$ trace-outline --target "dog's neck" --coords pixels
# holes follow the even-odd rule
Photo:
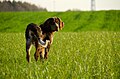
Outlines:
[[[47,25],[41,24],[40,26],[42,30],[43,33],[53,34],[55,32],[53,31],[52,31],[49,25]]]

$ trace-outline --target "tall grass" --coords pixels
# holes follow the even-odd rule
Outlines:
[[[24,32],[25,29],[28,24],[34,22],[32,23],[40,24],[44,22],[47,18],[56,16],[61,18],[64,21],[65,25],[64,29],[61,31],[66,32],[74,32],[78,31],[76,32],[85,31],[102,31],[100,30],[105,31],[120,31],[120,10],[112,10],[108,11],[102,11],[90,12],[86,11],[74,12],[1,12],[0,15],[0,32]]]
[[[118,32],[78,32],[80,33],[72,32],[58,32],[60,33],[55,33],[54,40],[49,53],[49,58],[44,63],[40,62],[41,61],[35,62],[34,57],[34,47],[32,48],[31,55],[31,63],[28,64],[25,58],[26,53],[25,50],[25,43],[24,34],[22,33],[0,33],[0,79],[119,79],[120,77],[120,33]]]

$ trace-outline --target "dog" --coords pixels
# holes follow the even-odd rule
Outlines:
[[[53,18],[48,18],[44,23],[39,26],[33,23],[29,24],[26,29],[25,33],[26,41],[26,54],[27,52],[26,57],[27,61],[30,62],[30,49],[32,44],[35,46],[36,50],[35,54],[34,55],[35,60],[36,60],[37,62],[39,55],[41,60],[46,59],[48,59],[48,53],[50,49],[50,47],[53,41],[53,37],[54,33],[60,30],[62,30],[63,26],[64,28],[64,23],[60,18],[56,17],[51,17]]]
[[[42,40],[44,36],[42,34],[41,28],[37,25],[33,23],[29,23],[31,24],[28,24],[25,32],[26,42],[26,58],[29,63],[30,61],[30,51],[32,44],[35,46],[36,50],[34,56],[34,57],[36,60],[37,62],[39,55],[42,60],[44,57],[45,52],[45,48],[46,48],[49,42],[49,40],[46,40],[45,42]]]
[[[61,31],[64,26],[64,22],[58,17],[51,17],[53,18],[48,18],[44,23],[40,25],[41,30],[42,30],[43,39],[44,43],[47,39],[48,40],[50,41],[45,49],[44,59],[48,59],[48,53],[50,49],[50,47],[53,41],[54,33],[59,31],[60,29]]]

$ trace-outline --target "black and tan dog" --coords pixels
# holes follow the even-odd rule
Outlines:
[[[30,49],[32,44],[35,45],[36,51],[34,55],[34,56],[37,62],[39,55],[41,59],[46,59],[48,58],[48,54],[50,47],[51,43],[52,45],[54,32],[59,31],[59,29],[62,30],[62,29],[64,25],[64,24],[61,19],[57,17],[52,17],[54,18],[48,18],[44,23],[39,26],[35,25],[37,24],[32,23],[27,26],[25,34],[26,40],[26,51],[27,53],[26,58],[29,63],[30,61]]]
[[[33,23],[32,23],[28,25],[25,32],[26,42],[26,54],[27,52],[26,57],[27,61],[30,62],[30,53],[31,45],[33,44],[35,46],[36,50],[34,56],[37,62],[39,55],[42,60],[44,58],[45,48],[47,47],[49,40],[46,40],[46,42],[42,41],[43,36],[42,33],[41,28],[35,24]]]

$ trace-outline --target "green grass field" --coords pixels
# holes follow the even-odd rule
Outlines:
[[[0,12],[0,79],[120,79],[120,11],[112,10],[111,11],[107,11],[87,12],[88,11],[82,12]],[[28,24],[32,22],[39,24],[43,23],[48,17],[54,17],[52,16],[57,16],[61,18],[65,22],[65,26],[62,31],[58,32],[56,32],[54,36],[54,40],[49,53],[48,60],[47,60],[43,63],[39,60],[37,63],[34,58],[34,54],[35,48],[33,47],[31,51],[31,63],[28,64],[26,60],[25,43],[25,39],[24,32],[27,25]]]
[[[29,23],[33,23],[40,24],[44,22],[47,18],[56,16],[61,18],[64,22],[65,24],[65,28],[61,31],[66,32],[72,32],[89,31],[120,31],[120,10],[112,10],[108,11],[101,11],[91,12],[87,11],[73,12],[0,12],[0,32],[24,32],[24,31],[26,27]]]
[[[78,32],[80,33],[74,32],[60,32],[55,34],[54,41],[51,47],[48,60],[43,63],[39,62],[41,61],[35,62],[34,57],[34,47],[32,48],[31,55],[31,62],[32,63],[28,64],[25,58],[26,53],[25,52],[25,44],[24,33],[1,33],[0,36],[0,79],[49,79],[119,79],[120,77],[120,32]]]

